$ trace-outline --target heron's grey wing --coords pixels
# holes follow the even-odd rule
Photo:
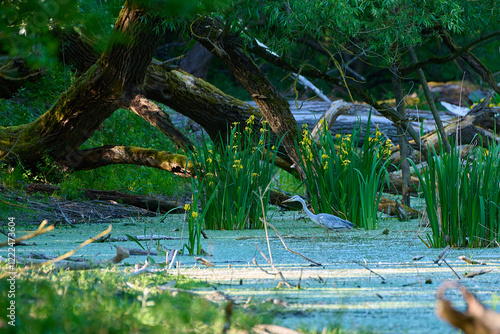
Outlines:
[[[317,218],[318,218],[319,222],[327,228],[330,229],[351,229],[354,227],[353,223],[335,216],[328,214],[319,214]]]

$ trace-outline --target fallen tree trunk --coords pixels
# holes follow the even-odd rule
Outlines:
[[[149,211],[164,213],[171,211],[171,213],[181,213],[185,210],[177,203],[161,199],[148,196],[127,194],[116,191],[110,191],[87,189],[83,189],[81,190],[86,198],[90,200],[95,200],[110,201],[118,203],[126,204],[145,209]],[[54,185],[33,183],[27,186],[27,193],[41,192],[49,195],[60,190],[60,187]]]
[[[465,117],[458,117],[444,127],[444,130],[449,139],[454,142],[459,146],[464,145],[482,146],[486,148],[490,145],[500,143],[500,137],[496,134],[500,126],[500,120],[497,116],[500,112],[500,108],[493,108],[486,106],[490,99],[485,99],[482,103],[473,108]],[[422,143],[428,147],[433,147],[439,154],[440,150],[440,138],[439,133],[434,130],[425,135],[421,138]],[[398,164],[401,160],[399,152],[399,146],[394,147],[393,163]],[[416,162],[425,161],[425,157],[421,156],[416,150],[414,161]],[[413,147],[418,150],[415,146],[415,142],[410,142]]]

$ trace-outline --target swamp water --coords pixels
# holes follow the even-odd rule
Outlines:
[[[429,231],[418,227],[418,220],[403,223],[393,219],[383,219],[378,230],[372,231],[357,230],[330,235],[300,214],[275,212],[271,222],[277,229],[289,248],[323,265],[312,267],[310,262],[286,250],[273,230],[269,229],[270,247],[274,264],[293,288],[276,288],[282,279],[266,273],[252,264],[254,256],[261,269],[273,271],[260,254],[255,244],[269,257],[264,230],[227,231],[205,231],[209,239],[202,239],[202,247],[210,255],[203,255],[215,267],[207,267],[196,262],[193,256],[177,256],[178,268],[173,267],[169,273],[177,273],[209,283],[214,288],[203,288],[197,292],[210,294],[216,289],[233,298],[238,305],[267,302],[283,309],[275,319],[275,324],[293,328],[320,330],[340,324],[344,330],[364,330],[375,333],[455,333],[459,332],[434,316],[435,290],[447,279],[458,280],[453,271],[444,264],[439,266],[434,263],[442,249],[428,249],[418,236],[424,239]],[[500,247],[485,249],[451,249],[445,259],[461,278],[461,282],[488,307],[500,311]],[[60,255],[74,248],[80,243],[106,229],[108,224],[83,224],[73,228],[58,225],[55,230],[27,241],[36,245],[15,248],[18,255],[40,252],[46,255]],[[158,234],[176,237],[187,236],[187,231],[182,222],[183,215],[171,215],[161,224],[156,223],[159,219],[137,220],[126,219],[113,224],[112,236]],[[99,260],[115,256],[115,245],[138,249],[135,241],[120,242],[92,243],[79,251],[74,255]],[[452,290],[448,297],[455,306],[463,310],[465,305],[458,292]],[[160,240],[165,249],[180,248],[186,240]],[[457,258],[461,255],[486,262],[486,266],[467,264]],[[461,274],[482,270],[492,270],[489,274],[464,279]],[[132,256],[123,262],[130,264],[143,262],[146,256]],[[164,261],[164,257],[152,256],[158,262]],[[411,259],[420,256],[424,257],[416,262]],[[295,288],[300,279],[300,289]],[[158,241],[152,241],[154,249]],[[148,241],[141,244],[147,248]],[[24,233],[18,229],[18,236]],[[3,257],[5,248],[0,253]]]

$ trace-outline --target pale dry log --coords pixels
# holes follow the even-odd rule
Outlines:
[[[335,123],[339,116],[345,113],[351,109],[353,105],[352,103],[349,103],[342,100],[339,100],[332,102],[330,106],[326,111],[321,117],[316,125],[312,130],[311,135],[315,141],[319,141],[319,133],[325,129],[329,131],[334,123]]]
[[[500,314],[486,308],[477,300],[475,296],[471,293],[463,286],[453,281],[447,281],[440,286],[436,294],[437,300],[435,311],[438,316],[455,327],[463,330],[465,334],[500,334]],[[467,303],[467,308],[464,313],[454,308],[451,303],[445,297],[445,292],[450,289],[458,289]]]

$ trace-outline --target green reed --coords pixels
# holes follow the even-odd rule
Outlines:
[[[306,174],[305,183],[313,208],[316,213],[322,212],[334,214],[353,223],[362,228],[369,229],[377,229],[379,221],[378,206],[384,181],[388,179],[387,169],[391,143],[389,139],[385,140],[377,128],[371,135],[369,121],[364,137],[361,136],[361,130],[359,125],[353,130],[352,134],[334,136],[326,129],[321,132],[317,141],[313,140],[307,128],[303,130],[301,140],[298,144],[298,150],[301,154],[302,168]],[[358,149],[358,142],[362,139],[362,146]]]
[[[241,132],[238,124],[234,124],[224,145],[210,147],[205,140],[192,157],[195,163],[197,176],[193,190],[200,193],[201,207],[207,211],[203,223],[205,229],[245,229],[262,228],[262,223],[259,219],[261,211],[257,195],[259,189],[265,189],[272,179],[275,171],[274,161],[276,157],[277,148],[272,145],[270,139],[271,135],[265,121],[260,133],[254,133],[253,126],[254,118],[252,115],[247,121],[245,128]],[[264,195],[265,211],[269,198],[269,190],[267,189]],[[212,203],[207,200],[213,197]]]
[[[439,155],[434,149],[426,167],[419,171],[414,163],[413,165],[419,179],[426,204],[426,210],[432,232],[427,238],[428,243],[433,247],[443,247],[447,244],[458,247],[480,247],[497,246],[500,239],[500,145],[492,145],[487,150],[478,146],[463,156],[459,147],[452,145],[452,151],[447,154],[440,144]]]

